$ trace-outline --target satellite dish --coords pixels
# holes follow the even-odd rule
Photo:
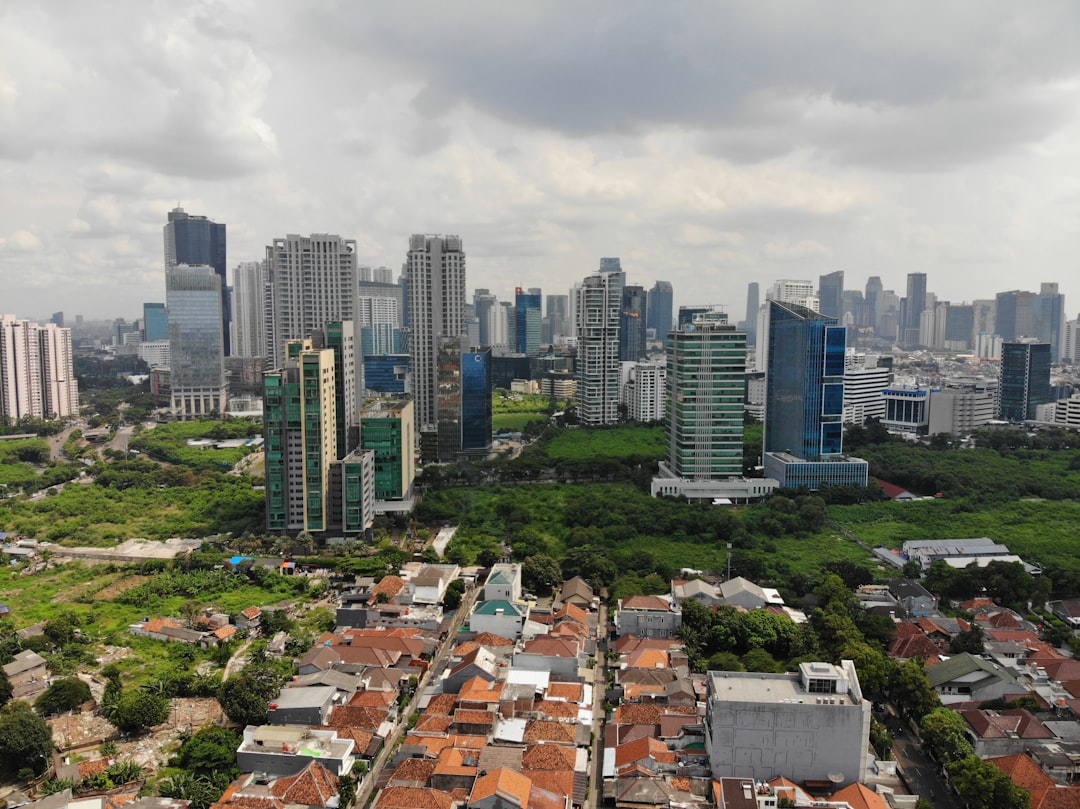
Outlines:
[[[844,774],[840,772],[828,772],[828,779],[837,785],[844,782],[846,780]]]

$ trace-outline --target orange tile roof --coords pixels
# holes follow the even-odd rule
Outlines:
[[[477,765],[473,764],[467,764],[465,760],[467,753],[471,755],[473,751],[451,747],[447,747],[440,751],[434,772],[438,775],[452,775],[473,776],[477,775]],[[475,755],[471,758],[475,762]]]
[[[456,724],[471,724],[494,725],[495,715],[493,711],[479,710],[471,710],[458,708],[453,715],[453,722]]]
[[[839,801],[847,801],[853,809],[890,809],[882,796],[860,783],[854,783],[833,794],[830,800]]]
[[[690,792],[692,788],[691,785],[691,781],[689,777],[675,776],[669,776],[667,780],[669,784],[675,789],[684,792]]]
[[[566,658],[578,656],[580,649],[580,643],[573,637],[556,637],[549,635],[540,635],[523,645],[523,653]]]
[[[495,647],[508,647],[513,646],[513,641],[491,632],[484,632],[476,635],[473,642],[480,646]]]
[[[644,704],[622,704],[616,710],[615,720],[617,724],[658,724],[660,715],[667,714],[680,714],[693,715],[697,712],[693,706],[667,706]]]
[[[149,633],[160,633],[163,628],[182,628],[181,624],[168,618],[154,618],[147,622],[142,629]]]
[[[627,668],[670,668],[670,655],[665,651],[653,649],[640,649],[634,651],[627,655]]]
[[[425,715],[436,715],[449,716],[453,713],[457,700],[457,695],[453,694],[439,694],[432,698],[424,710]]]
[[[559,612],[555,613],[555,617],[556,621],[563,618],[571,620],[583,625],[586,624],[588,614],[586,610],[571,603],[565,603]]]
[[[395,596],[404,588],[405,584],[403,579],[395,575],[387,575],[382,578],[371,591],[373,595],[385,594],[389,599]]]
[[[225,640],[236,634],[237,628],[232,625],[226,625],[212,631],[212,634],[216,636],[220,640]]]
[[[575,773],[571,770],[535,769],[527,769],[523,767],[521,773],[530,778],[534,786],[553,793],[565,796],[572,797],[574,793]]]
[[[423,747],[427,750],[427,754],[433,756],[437,756],[440,751],[447,747],[453,746],[453,741],[448,734],[427,736],[410,732],[405,738],[404,745]]]
[[[391,775],[390,782],[401,781],[415,782],[427,784],[436,767],[437,762],[431,759],[415,758],[408,758],[399,763]]]
[[[528,720],[523,740],[527,742],[537,742],[544,741],[576,745],[576,724],[547,720]]]
[[[581,638],[586,638],[590,636],[590,631],[583,625],[570,621],[566,621],[553,628],[549,634],[557,636],[561,635],[570,636]]]
[[[325,730],[334,730],[340,739],[352,739],[354,742],[354,749],[358,756],[367,749],[374,737],[374,732],[360,728],[321,726],[316,729]]]
[[[667,612],[672,612],[672,603],[666,599],[653,595],[634,595],[621,600],[619,607],[621,609],[636,610],[651,610]]]
[[[990,757],[987,761],[1009,776],[1014,783],[1024,789],[1031,790],[1054,785],[1055,781],[1038,766],[1029,756],[1022,754],[1017,754],[1008,756]]]
[[[332,727],[349,727],[375,731],[388,717],[388,711],[364,706],[340,705],[333,708],[328,719],[328,724]]]
[[[1030,809],[1080,809],[1080,787],[1074,786],[1067,787],[1054,785],[1030,791]]]
[[[534,704],[534,710],[548,717],[576,720],[578,716],[579,708],[577,704],[564,701],[560,701],[540,700]]]
[[[576,755],[575,750],[562,745],[546,744],[532,744],[527,747],[522,757],[522,770],[543,770],[574,771],[576,762]]]
[[[78,762],[77,768],[80,778],[84,779],[104,772],[109,766],[109,760],[104,758],[94,760]]]
[[[271,786],[272,794],[288,804],[296,804],[312,807],[327,807],[329,802],[338,795],[338,776],[316,761],[311,761],[301,772],[294,776],[279,778]]]
[[[457,696],[459,704],[468,702],[488,704],[500,701],[502,694],[504,684],[501,682],[496,683],[494,682],[490,683],[480,680],[484,687],[468,687],[472,681],[464,686]],[[478,680],[481,678],[473,678]]]
[[[391,691],[358,691],[353,694],[348,703],[349,705],[361,707],[385,708],[392,704],[396,701],[396,694]]]
[[[453,801],[450,795],[444,791],[428,788],[404,787],[386,787],[380,794],[373,809],[451,809]]]
[[[584,696],[584,688],[582,684],[578,683],[570,683],[555,682],[550,683],[545,693],[545,698],[550,699],[563,699],[573,702],[581,702]]]
[[[480,648],[480,645],[472,641],[466,641],[453,648],[453,655],[463,657]]]
[[[497,796],[512,802],[523,809],[527,809],[532,783],[528,777],[507,768],[499,768],[476,779],[470,798],[470,804],[492,797]]]
[[[643,737],[616,747],[615,754],[615,764],[617,769],[648,759],[651,759],[659,763],[674,763],[675,759],[674,755],[663,742],[653,738]]]
[[[261,616],[262,613],[261,609],[255,606],[253,606],[241,611],[241,615],[250,620],[255,618]]]
[[[664,686],[651,684],[645,684],[629,683],[624,686],[624,695],[626,699],[631,701],[640,700],[644,698],[655,698],[663,695],[667,692]]]
[[[419,719],[413,729],[413,733],[427,733],[442,734],[447,732],[452,724],[453,720],[450,716],[446,716],[431,714],[424,714]]]

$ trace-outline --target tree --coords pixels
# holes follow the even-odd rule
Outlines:
[[[967,724],[960,714],[942,706],[930,712],[920,722],[920,734],[926,750],[946,767],[973,754],[973,748],[966,735]]]
[[[232,730],[211,725],[201,729],[183,742],[175,757],[170,762],[170,766],[178,767],[197,775],[205,775],[224,786],[239,773],[236,760],[236,750],[241,741],[240,734]]]
[[[779,664],[768,652],[760,648],[752,648],[742,656],[741,660],[747,671],[769,673],[781,673],[785,668]]]
[[[14,775],[25,769],[29,769],[35,776],[46,772],[54,747],[51,728],[44,720],[34,712],[29,704],[20,700],[11,703],[0,709],[0,771],[10,776]]]
[[[909,560],[903,564],[901,571],[901,575],[903,578],[917,581],[922,577],[922,565],[916,560]]]
[[[465,584],[463,580],[459,579],[455,579],[448,584],[443,600],[443,605],[446,610],[455,610],[460,606],[465,590]]]
[[[894,702],[906,718],[918,720],[940,706],[940,699],[929,684],[921,660],[916,658],[906,661],[895,669],[890,684],[890,694]]]
[[[225,787],[220,787],[214,783],[212,779],[205,775],[198,775],[188,772],[180,772],[160,782],[158,786],[158,795],[190,801],[190,809],[206,809],[220,798],[224,791]]]
[[[270,700],[277,694],[287,678],[268,665],[263,666],[249,666],[240,673],[229,678],[222,686],[219,699],[222,708],[231,721],[242,725],[263,724],[267,718]]]
[[[86,683],[75,677],[57,679],[42,693],[35,703],[35,707],[38,712],[44,715],[60,713],[71,710],[92,699],[90,688]]]
[[[968,653],[975,655],[980,655],[984,653],[984,633],[982,628],[977,622],[972,622],[970,630],[958,634],[951,639],[949,645],[949,652],[953,654]]]
[[[138,733],[164,723],[168,718],[172,700],[164,695],[139,689],[125,691],[106,718],[121,731],[127,733]]]
[[[562,583],[562,573],[558,562],[548,554],[538,553],[526,558],[522,565],[522,577],[525,587],[532,592],[543,595],[550,594],[553,588]]]
[[[9,679],[6,673],[0,667],[0,706],[5,704],[11,699],[13,692]]]
[[[972,755],[954,763],[949,769],[950,780],[957,792],[961,804],[970,809],[1030,809],[1030,794],[1016,785],[1011,778],[992,764]]]

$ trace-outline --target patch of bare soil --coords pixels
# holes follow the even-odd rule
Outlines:
[[[94,595],[96,599],[108,601],[113,599],[124,592],[133,588],[150,579],[150,576],[140,575],[131,575],[116,581],[102,589]]]

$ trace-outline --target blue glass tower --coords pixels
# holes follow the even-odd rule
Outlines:
[[[462,452],[467,455],[476,455],[484,458],[491,450],[492,438],[491,349],[488,347],[462,353],[461,394],[462,398],[461,435]]]
[[[515,351],[530,356],[537,356],[539,351],[541,324],[541,290],[532,288],[526,291],[519,287],[515,289]]]
[[[867,463],[854,459],[847,459],[842,455],[845,329],[836,325],[836,319],[795,304],[770,301],[767,355],[764,443],[766,476],[777,478],[783,486],[817,489],[822,483],[866,485]]]
[[[167,270],[181,264],[210,266],[220,279],[222,320],[225,356],[231,355],[230,336],[231,308],[226,281],[226,224],[217,223],[204,216],[190,215],[181,208],[175,208],[168,213],[168,220],[164,228],[165,266]]]
[[[167,308],[164,303],[143,303],[143,340],[148,342],[169,340]]]

